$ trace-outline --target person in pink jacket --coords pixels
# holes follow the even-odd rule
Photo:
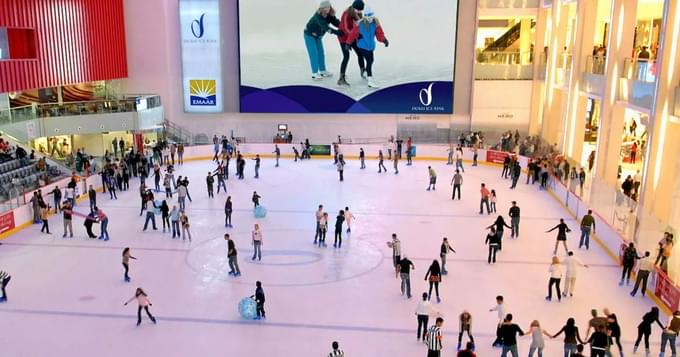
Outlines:
[[[138,307],[137,318],[138,316],[137,326],[141,325],[141,314],[143,308],[147,315],[154,324],[156,324],[156,320],[154,316],[150,313],[149,308],[152,304],[149,299],[147,294],[143,290],[142,288],[137,288],[134,296],[124,303],[125,307],[129,303],[136,299],[138,302]]]
[[[342,52],[343,58],[341,63],[340,74],[337,84],[341,86],[344,85],[349,87],[349,83],[346,80],[346,72],[348,63],[350,58],[350,54],[353,49],[357,57],[361,76],[365,79],[365,61],[363,56],[357,46],[357,42],[358,32],[353,32],[362,17],[362,12],[365,6],[363,0],[355,0],[343,13],[341,17],[339,28],[343,33],[343,35],[338,37]]]

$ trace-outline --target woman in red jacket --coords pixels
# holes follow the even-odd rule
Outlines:
[[[343,36],[338,36],[343,56],[340,71],[340,77],[337,82],[340,86],[344,85],[349,86],[349,84],[346,80],[346,71],[350,56],[351,49],[353,50],[357,56],[362,78],[365,77],[365,61],[356,44],[358,35],[354,30],[362,16],[361,10],[362,12],[364,9],[364,2],[361,0],[356,0],[342,13],[339,29],[343,32]]]

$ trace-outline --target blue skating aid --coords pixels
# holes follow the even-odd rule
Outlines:
[[[257,305],[254,299],[250,298],[251,297],[247,297],[242,299],[239,303],[238,307],[241,317],[248,320],[252,320],[256,315],[256,311]]]

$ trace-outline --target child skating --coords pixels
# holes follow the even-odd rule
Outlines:
[[[136,299],[138,302],[138,308],[137,317],[138,317],[137,324],[138,327],[141,323],[141,314],[143,308],[147,315],[152,322],[156,325],[156,320],[154,316],[150,313],[149,308],[152,304],[149,299],[147,294],[143,290],[142,288],[137,288],[134,296],[124,303],[126,307],[129,303]]]
[[[130,282],[129,271],[129,263],[130,259],[132,259],[136,260],[137,258],[131,255],[130,249],[131,248],[127,247],[123,249],[122,256],[122,264],[124,268],[124,279],[126,282]]]
[[[364,57],[366,62],[366,70],[368,85],[369,88],[381,88],[373,80],[373,72],[374,54],[376,47],[376,40],[383,43],[387,47],[389,46],[389,42],[386,38],[380,22],[375,16],[374,10],[366,9],[363,18],[359,23],[357,27],[353,30],[353,34],[358,38],[357,46],[362,57]]]

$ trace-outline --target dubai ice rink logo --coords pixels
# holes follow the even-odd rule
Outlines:
[[[190,94],[190,102],[192,106],[216,106],[216,80],[189,80]]]
[[[433,99],[432,94],[432,88],[434,84],[435,83],[430,83],[428,87],[426,88],[421,89],[419,93],[419,99],[422,105],[429,107],[431,104]]]
[[[191,23],[191,31],[194,37],[198,39],[202,38],[204,34],[204,21],[205,13],[201,14],[201,15],[199,19],[194,19]]]

